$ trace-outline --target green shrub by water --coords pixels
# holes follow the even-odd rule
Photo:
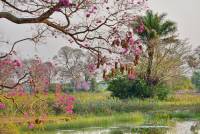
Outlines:
[[[134,97],[141,98],[148,98],[153,96],[153,91],[150,86],[149,87],[145,80],[138,78],[134,80],[130,80],[126,77],[125,77],[120,76],[114,79],[109,82],[108,90],[112,92],[112,96],[117,97],[121,99],[125,99]]]

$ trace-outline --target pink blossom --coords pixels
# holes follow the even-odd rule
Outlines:
[[[48,79],[44,79],[44,83],[48,85],[49,84],[49,80]]]
[[[4,103],[0,102],[0,110],[2,110],[6,108],[6,105]]]
[[[28,112],[25,112],[24,115],[25,118],[28,118],[29,116]]]
[[[128,52],[128,48],[123,48],[122,53],[123,54],[127,54]]]
[[[76,99],[72,96],[69,96],[68,99],[70,101],[74,101]]]
[[[29,129],[33,129],[35,126],[33,123],[29,123],[28,127]]]
[[[73,110],[66,110],[67,113],[72,114],[73,112]]]
[[[96,69],[96,65],[94,64],[89,64],[87,68],[88,68],[89,73],[92,74],[94,73]]]
[[[128,79],[130,80],[134,80],[136,77],[135,73],[131,73],[129,74],[128,75]]]
[[[66,7],[69,7],[72,3],[71,4],[70,0],[59,0],[59,4],[60,3]]]
[[[134,54],[138,56],[142,54],[142,50],[139,48],[134,48]]]
[[[132,36],[129,40],[129,44],[130,46],[134,46],[134,44],[135,42],[133,37]]]
[[[73,109],[73,105],[67,105],[66,108],[67,112],[68,111]]]
[[[13,63],[13,65],[17,67],[21,67],[22,66],[22,62],[19,60],[14,60]]]

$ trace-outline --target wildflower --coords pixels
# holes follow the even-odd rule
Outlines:
[[[66,112],[70,114],[74,113],[73,112],[73,110],[67,110]]]
[[[68,99],[70,101],[74,101],[76,99],[72,96],[69,96]]]
[[[35,126],[33,123],[29,123],[28,127],[29,129],[33,129]]]
[[[2,110],[6,108],[6,105],[4,103],[0,102],[0,110]]]

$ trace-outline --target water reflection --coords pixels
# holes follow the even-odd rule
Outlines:
[[[188,122],[180,122],[176,123],[174,127],[162,126],[137,126],[133,127],[129,126],[121,126],[106,128],[97,127],[93,127],[77,130],[61,130],[56,133],[59,134],[200,134],[200,122],[190,121],[186,121]]]

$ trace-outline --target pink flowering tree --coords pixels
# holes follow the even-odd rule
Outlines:
[[[19,59],[14,58],[10,56],[5,57],[7,58],[0,59],[0,66],[1,70],[0,71],[0,87],[1,89],[5,88],[9,88],[10,89],[14,88],[22,82],[24,78],[29,74],[25,73],[24,75],[24,73],[21,68],[22,68],[23,64],[22,63]]]
[[[42,62],[42,60],[38,57],[35,58],[30,60],[25,61],[26,67],[24,68],[28,70],[30,74],[27,84],[31,89],[30,93],[43,93],[48,92],[49,87],[53,79],[56,74],[56,70],[54,66],[51,62]]]
[[[134,37],[134,33],[130,29],[131,22],[137,18],[136,16],[140,13],[148,8],[145,0],[93,0],[42,0],[22,1],[2,0],[0,5],[3,9],[0,13],[0,19],[7,19],[7,20],[17,24],[37,24],[37,26],[48,29],[43,34],[49,37],[53,36],[57,37],[59,35],[66,39],[67,44],[74,45],[78,45],[80,48],[88,50],[97,60],[94,64],[98,67],[104,66],[104,77],[106,80],[106,73],[114,67],[113,63],[117,62],[123,66],[123,56],[118,56],[123,54],[135,53],[135,60],[131,60],[137,64],[139,57],[141,47],[134,44],[136,44]]]
[[[28,70],[24,70],[24,64],[20,57],[18,55],[16,51],[15,52],[15,47],[20,45],[27,41],[28,41],[34,44],[38,43],[42,38],[42,34],[43,34],[45,30],[40,30],[36,32],[38,33],[34,33],[33,37],[29,37],[18,40],[14,42],[5,40],[0,33],[0,43],[1,45],[0,50],[1,48],[0,55],[0,90],[5,89],[3,88],[12,89],[25,82],[26,81],[28,76],[29,76],[29,72]]]
[[[25,1],[17,0],[0,0],[0,8],[2,9],[0,12],[0,20],[5,22],[9,21],[19,25],[27,25],[36,26],[37,30],[36,32],[42,34],[35,40],[36,42],[43,37],[48,37],[48,38],[60,36],[66,40],[66,45],[73,46],[77,46],[81,49],[87,51],[95,60],[87,66],[89,74],[94,74],[98,69],[103,71],[103,79],[110,79],[109,73],[112,73],[114,77],[116,69],[120,69],[121,72],[127,72],[131,80],[135,78],[134,67],[138,64],[139,58],[142,52],[142,44],[132,30],[131,25],[133,20],[137,19],[137,15],[139,14],[148,8],[145,0],[29,0]],[[43,65],[39,59],[36,59],[32,65],[22,70],[28,71],[29,78],[25,78],[34,90],[38,92],[49,84],[49,79],[43,72],[49,71]],[[4,61],[4,58],[9,59],[9,55],[6,55],[1,62],[3,66],[11,72],[12,76],[8,76],[4,79],[0,81],[0,87],[5,87],[5,82],[8,82],[8,86],[13,89],[16,85],[10,84],[17,76],[19,81],[15,82],[18,85],[22,84],[20,78],[24,78],[18,70],[21,66],[21,62],[18,62],[19,60]],[[57,104],[65,108],[67,113],[72,113],[73,103],[74,98],[70,98],[70,97],[57,92]],[[83,80],[78,86],[87,90],[89,89],[89,84]],[[29,127],[34,129],[34,123],[29,121]],[[130,55],[131,59],[129,62],[124,57]],[[23,113],[28,117],[33,116],[29,113]],[[17,71],[14,76],[12,71]],[[1,107],[5,107],[2,103]]]

